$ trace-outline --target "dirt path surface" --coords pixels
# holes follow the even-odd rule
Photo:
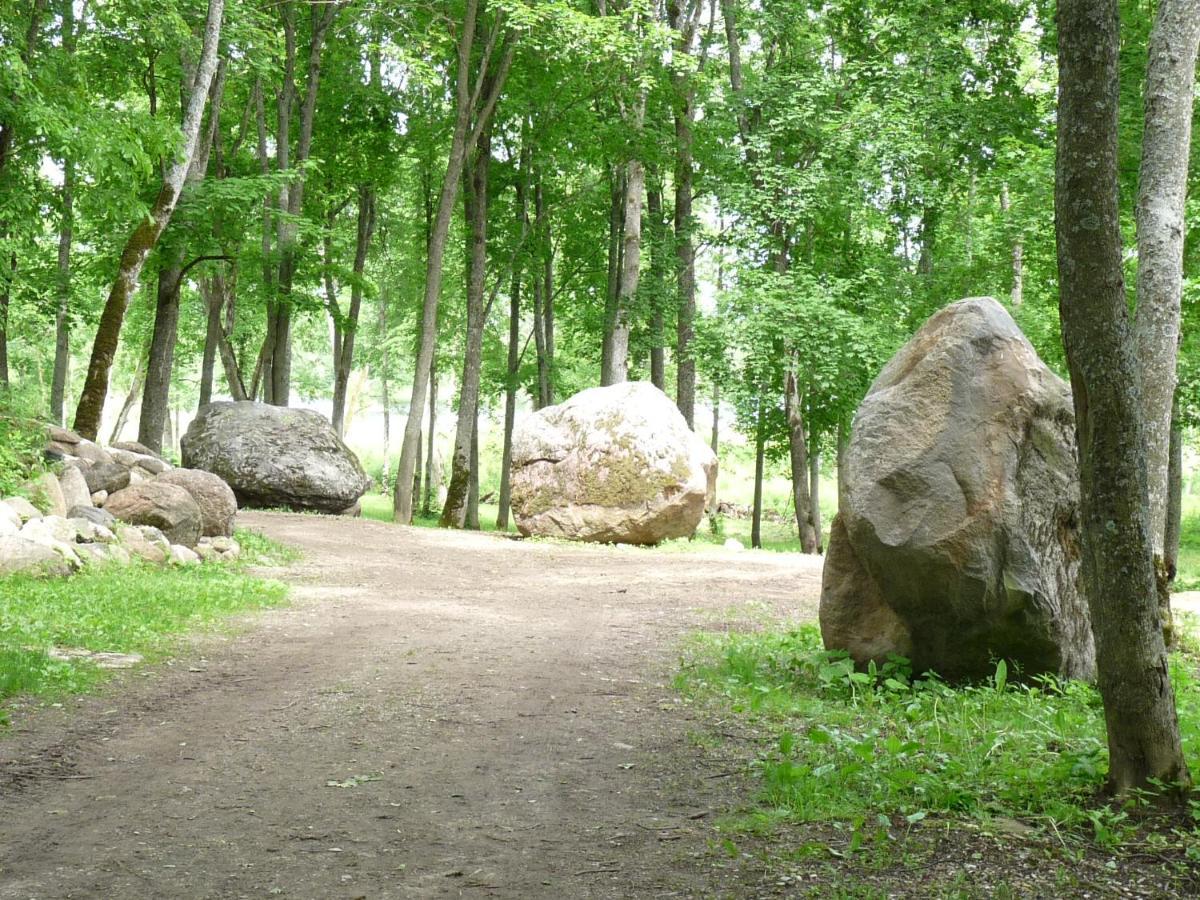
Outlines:
[[[370,521],[255,513],[240,521],[303,551],[305,557],[279,575],[294,584],[292,606],[258,616],[243,635],[200,639],[169,666],[133,673],[117,686],[67,709],[26,714],[0,743],[0,898],[155,898],[664,897],[755,896],[754,877],[711,851],[711,821],[737,798],[737,782],[688,740],[692,714],[670,687],[681,638],[698,628],[722,628],[755,603],[775,614],[815,615],[820,562],[795,555],[660,552],[511,541],[497,536],[404,528]]]

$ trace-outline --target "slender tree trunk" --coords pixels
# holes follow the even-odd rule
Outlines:
[[[837,446],[837,477],[838,511],[842,512],[847,509],[848,475],[846,468],[850,434],[850,426],[846,419],[842,418],[838,423]]]
[[[194,86],[184,119],[182,152],[167,172],[163,185],[148,215],[140,221],[129,238],[122,253],[117,275],[101,315],[82,394],[76,411],[74,427],[82,436],[95,440],[107,395],[109,375],[116,352],[125,311],[146,257],[157,242],[173,213],[198,144],[205,105],[216,72],[219,39],[225,0],[209,0],[202,50]]]
[[[535,398],[535,409],[542,409],[549,405],[550,388],[545,339],[543,286],[540,280],[535,279],[534,285],[533,308],[533,334],[535,346],[537,374],[537,394]]]
[[[816,542],[815,552],[819,554],[824,552],[823,539],[823,527],[820,504],[820,451],[814,446],[809,453],[809,485],[810,517]]]
[[[665,338],[664,309],[666,286],[666,268],[663,256],[666,251],[666,237],[663,216],[661,183],[655,178],[651,178],[647,191],[646,211],[649,219],[651,232],[649,286],[651,313],[651,339],[650,358],[651,384],[665,391]]]
[[[504,435],[500,486],[498,499],[497,530],[505,531],[508,527],[511,498],[511,480],[512,442],[516,411],[517,384],[520,362],[520,313],[523,266],[518,262],[513,269],[510,293],[510,300],[505,399]],[[529,151],[523,146],[521,156],[521,174],[516,183],[517,229],[524,232],[528,218],[528,193],[527,176]]]
[[[412,489],[415,496],[420,496],[422,488],[422,445],[421,436],[419,433],[417,445],[417,456]]]
[[[139,418],[138,441],[156,452],[162,452],[165,427],[169,412],[168,405],[170,384],[179,316],[180,282],[184,261],[184,247],[168,250],[158,274],[156,297],[156,308],[149,357]]]
[[[788,426],[793,502],[802,552],[809,554],[816,554],[818,541],[812,515],[812,505],[809,492],[809,478],[808,439],[803,417],[802,400],[794,370],[789,368],[785,385],[785,410]]]
[[[144,361],[140,356],[131,381],[130,388],[120,410],[109,439],[110,444],[117,443],[127,423],[131,411],[141,393],[145,374]]]
[[[1096,645],[1098,684],[1104,707],[1109,747],[1109,788],[1119,795],[1151,786],[1151,780],[1188,785],[1191,779],[1182,754],[1173,690],[1158,608],[1148,509],[1146,447],[1134,336],[1125,299],[1118,191],[1119,12],[1117,0],[1061,0],[1057,8],[1059,71],[1056,225],[1062,329],[1075,406],[1081,497],[1082,587],[1088,599]]]
[[[1011,253],[1012,284],[1010,292],[1010,300],[1013,306],[1021,306],[1024,298],[1024,246],[1023,239],[1019,233],[1014,238]],[[1010,217],[1011,203],[1008,185],[1004,183],[1001,188],[1000,202],[1002,211],[1007,221]]]
[[[1138,257],[1134,334],[1141,380],[1141,403],[1146,431],[1150,537],[1154,553],[1162,563],[1168,495],[1169,449],[1183,287],[1184,218],[1188,180],[1197,50],[1200,43],[1200,0],[1160,0],[1148,47],[1143,140],[1136,213]]]
[[[472,426],[470,460],[470,474],[465,522],[465,528],[472,530],[480,530],[479,506],[480,500],[479,465],[479,430],[478,426],[479,408],[477,401],[473,416],[474,422]]]
[[[546,373],[545,406],[555,404],[555,315],[554,292],[554,251],[549,208],[545,201],[543,185],[539,178],[535,191],[535,200],[538,220],[542,222],[543,247],[542,288],[543,303],[542,312],[543,346],[545,357],[544,369]]]
[[[436,368],[436,359],[431,363],[429,375],[428,444],[425,465],[425,485],[423,497],[422,511],[425,516],[430,516],[438,497],[438,483],[440,479],[435,479],[435,450],[438,380]],[[417,440],[418,449],[420,444],[420,434],[418,431]]]
[[[1168,498],[1164,545],[1164,569],[1168,582],[1173,582],[1177,576],[1182,527],[1182,493],[1183,487],[1182,430],[1178,417],[1178,409],[1176,404],[1173,416],[1170,440],[1170,462],[1168,480]]]
[[[451,463],[451,475],[440,523],[444,527],[464,528],[468,513],[472,467],[471,460],[474,432],[477,422],[482,359],[482,343],[485,320],[485,280],[487,265],[488,179],[491,156],[491,137],[489,128],[484,128],[464,179],[464,205],[468,237],[467,328],[462,379],[460,385],[456,434]]]
[[[355,253],[350,306],[338,349],[339,353],[335,368],[335,378],[332,419],[335,430],[340,438],[344,434],[347,388],[353,365],[355,344],[363,294],[363,282],[366,262],[375,225],[375,188],[369,184],[358,188],[358,209]]]
[[[74,161],[67,157],[63,163],[63,184],[61,192],[61,214],[58,249],[57,282],[58,306],[56,315],[55,350],[50,409],[51,417],[55,423],[61,425],[65,423],[65,399],[70,355],[71,253],[73,238],[73,215]],[[64,20],[64,29],[68,29],[68,24]],[[69,14],[64,11],[64,19]]]
[[[479,0],[467,0],[459,41],[456,83],[456,116],[446,170],[429,247],[422,311],[420,344],[413,382],[409,416],[406,424],[399,468],[394,506],[394,520],[404,525],[412,520],[413,500],[411,489],[421,417],[429,385],[428,376],[433,360],[437,337],[437,311],[442,279],[442,264],[467,146],[478,140],[478,133],[489,123],[512,62],[514,47],[507,41],[496,75],[490,79],[490,89],[484,92],[482,80],[476,93],[483,105],[477,110],[472,100],[470,72]],[[476,121],[472,135],[471,120],[474,112]],[[488,73],[482,72],[479,79],[486,79]]]
[[[625,200],[623,221],[621,275],[616,312],[611,341],[609,383],[613,384],[627,382],[629,371],[629,343],[631,326],[630,315],[636,300],[640,274],[641,250],[642,208],[645,189],[645,172],[642,160],[630,159],[625,168]],[[640,114],[637,125],[640,131]],[[644,98],[641,103],[644,112]]]
[[[719,458],[720,392],[719,383],[714,380],[713,385],[712,410],[712,426],[710,446],[714,456]],[[717,492],[715,488],[709,500],[709,506],[708,513],[710,521],[710,527],[715,534],[717,529],[716,516],[719,506],[719,501]]]
[[[626,187],[624,170],[616,166],[609,168],[610,188],[610,207],[608,237],[606,295],[602,337],[601,368],[601,386],[614,384],[612,368],[614,331],[616,327],[622,268],[621,259],[622,237]]]
[[[0,287],[0,384],[6,388],[10,387],[10,378],[8,356],[8,328],[11,291],[17,267],[17,257],[14,251],[8,260],[7,270],[4,274],[3,283]]]
[[[381,475],[382,487],[386,493],[390,487],[390,407],[389,376],[390,368],[388,330],[389,287],[385,281],[380,293],[378,327],[380,339],[380,384],[383,415],[383,455]]]
[[[205,340],[203,349],[198,409],[211,403],[216,361],[221,326],[221,318],[224,298],[223,293],[216,285],[216,275],[200,279],[200,293],[204,303],[206,314]]]
[[[751,546],[756,549],[762,547],[761,531],[764,469],[765,461],[765,415],[761,398],[758,402],[757,417],[755,432],[755,468],[752,519]]]

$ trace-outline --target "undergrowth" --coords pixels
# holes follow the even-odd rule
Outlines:
[[[85,660],[59,660],[48,653],[54,647],[155,656],[169,650],[176,635],[213,624],[234,613],[276,605],[286,597],[286,586],[279,582],[252,576],[245,571],[248,566],[277,564],[294,558],[294,552],[256,533],[240,529],[235,536],[242,548],[242,557],[234,563],[209,563],[186,567],[165,567],[142,563],[90,567],[67,579],[43,579],[15,576],[0,579],[0,699],[20,694],[51,697],[84,691],[103,678],[105,672]]]
[[[18,494],[25,482],[45,469],[42,453],[46,440],[45,425],[29,414],[26,404],[19,397],[0,389],[0,498]]]
[[[692,697],[717,697],[752,720],[769,736],[753,766],[760,786],[753,809],[733,824],[734,830],[768,828],[781,822],[832,824],[850,834],[849,851],[895,836],[895,827],[910,828],[927,817],[968,818],[984,824],[1001,819],[1059,836],[1069,835],[1104,846],[1117,846],[1137,832],[1138,810],[1152,799],[1142,796],[1123,806],[1097,800],[1106,776],[1107,754],[1100,697],[1091,685],[1043,676],[1014,683],[1002,661],[989,682],[955,687],[933,676],[914,678],[904,658],[858,672],[844,653],[823,651],[818,630],[807,626],[788,632],[699,636],[685,659],[677,686]],[[1194,657],[1177,655],[1172,668],[1186,755],[1195,763],[1200,757],[1200,691]],[[1200,862],[1200,803],[1196,801],[1191,816],[1152,836],[1160,846],[1165,842],[1194,863]]]

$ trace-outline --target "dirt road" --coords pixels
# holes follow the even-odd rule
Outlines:
[[[0,898],[155,898],[664,897],[755,896],[754,876],[712,850],[714,820],[742,787],[689,739],[693,714],[670,687],[681,638],[697,628],[723,628],[754,607],[801,618],[814,616],[820,562],[791,555],[664,552],[512,541],[498,536],[405,529],[371,521],[254,513],[241,521],[303,551],[304,558],[278,575],[294,584],[292,606],[257,616],[244,634],[198,639],[170,665],[133,673],[96,698],[26,716],[0,742]]]

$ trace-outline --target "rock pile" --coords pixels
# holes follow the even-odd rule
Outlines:
[[[68,430],[51,427],[45,456],[62,470],[56,475],[47,471],[26,486],[25,492],[34,502],[21,495],[0,500],[0,576],[19,572],[63,576],[89,564],[109,561],[127,564],[135,557],[156,563],[194,564],[206,559],[226,560],[238,557],[241,549],[232,537],[237,504],[231,488],[211,473],[175,468],[141,444],[125,442],[106,449]]]

